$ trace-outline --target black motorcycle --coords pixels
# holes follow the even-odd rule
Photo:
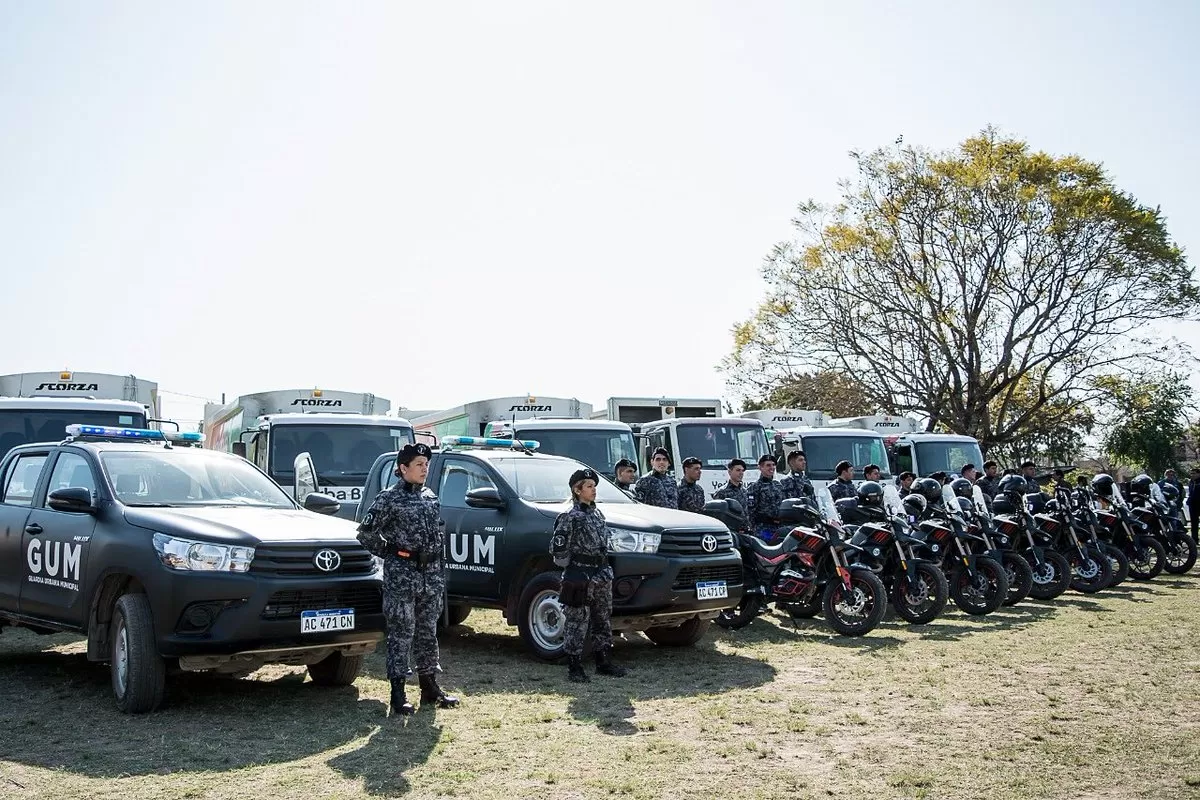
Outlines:
[[[1054,537],[1053,547],[1068,560],[1072,573],[1070,587],[1082,593],[1092,594],[1101,591],[1111,583],[1113,576],[1112,564],[1103,550],[1088,543],[1088,537],[1081,539],[1078,534],[1075,518],[1072,512],[1070,490],[1063,485],[1055,488],[1055,497],[1046,503],[1045,512],[1034,514],[1034,519],[1039,528]]]
[[[1009,590],[1003,605],[1012,606],[1024,600],[1031,592],[1033,585],[1033,572],[1029,563],[1018,553],[1010,549],[1008,537],[996,528],[981,489],[962,478],[950,484],[951,491],[957,496],[957,501],[968,524],[968,532],[983,538],[984,546],[980,553],[1000,562],[1004,568],[1009,581]],[[968,490],[960,485],[960,481],[969,486],[970,498],[966,496]]]
[[[923,514],[910,513],[916,520],[916,528],[924,540],[920,552],[924,554],[946,574],[952,599],[963,612],[973,615],[988,615],[1001,606],[1008,595],[1009,585],[1006,571],[1000,563],[985,555],[979,555],[975,550],[988,545],[982,536],[968,532],[966,523],[956,506],[951,510],[939,498],[930,504],[921,494],[910,494],[903,500],[911,512],[924,505]]]
[[[1095,500],[1094,513],[1099,524],[1098,533],[1102,539],[1122,550],[1129,562],[1129,575],[1138,580],[1149,580],[1161,573],[1166,562],[1166,547],[1151,535],[1145,523],[1134,517],[1119,487],[1110,475],[1102,473],[1093,477],[1091,484],[1091,493]]]
[[[1107,588],[1116,587],[1128,579],[1130,567],[1129,559],[1122,550],[1100,536],[1101,526],[1094,507],[1095,499],[1088,487],[1087,479],[1081,476],[1070,499],[1077,534],[1082,537],[1090,546],[1104,553],[1108,558],[1112,567],[1112,576]]]
[[[1195,565],[1197,558],[1197,544],[1185,530],[1182,523],[1172,512],[1159,487],[1146,475],[1139,475],[1130,482],[1130,511],[1134,519],[1144,524],[1149,534],[1163,545],[1165,552],[1164,571],[1173,574],[1185,574]]]
[[[780,610],[794,617],[811,616],[809,612],[818,602],[828,624],[840,635],[863,636],[879,624],[886,609],[887,593],[880,579],[865,565],[855,563],[854,555],[860,549],[843,538],[830,499],[828,517],[804,499],[788,499],[781,504],[779,519],[794,526],[779,542],[770,545],[754,534],[736,534],[743,561],[745,590],[738,605],[721,613],[714,621],[724,629],[744,628],[773,603]],[[744,527],[744,513],[737,502],[717,500],[706,503],[703,513],[721,520],[734,532]]]
[[[863,502],[861,497],[857,500],[852,498],[836,501],[839,515],[852,533],[850,543],[858,547],[858,563],[867,565],[881,580],[888,590],[891,603],[898,616],[911,624],[926,624],[942,614],[949,598],[949,585],[946,577],[937,565],[920,557],[916,550],[925,544],[910,528],[908,518],[894,509],[889,511],[872,502]]]
[[[1029,596],[1039,600],[1053,599],[1069,589],[1072,576],[1070,561],[1054,549],[1056,536],[1041,529],[1028,505],[1025,481],[1019,476],[1008,476],[1001,481],[999,493],[993,503],[994,523],[1006,547],[1024,558],[1030,565],[1033,575],[1033,583]]]

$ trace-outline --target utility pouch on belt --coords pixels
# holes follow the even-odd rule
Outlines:
[[[568,567],[563,574],[559,598],[560,605],[567,607],[583,607],[586,603],[587,589],[590,576],[584,570],[572,567]]]
[[[401,549],[396,551],[396,556],[403,560],[409,561],[420,567],[427,566],[435,562],[439,559],[439,554],[435,552],[417,552]]]

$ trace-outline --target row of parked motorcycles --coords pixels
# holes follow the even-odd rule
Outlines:
[[[898,617],[913,625],[927,624],[940,616],[950,600],[965,614],[985,615],[1028,599],[1051,600],[1070,589],[1090,595],[1131,579],[1150,580],[1162,573],[1185,574],[1197,561],[1197,543],[1187,532],[1177,506],[1146,474],[1131,480],[1128,499],[1111,476],[1100,474],[1070,485],[1054,486],[1052,495],[1019,474],[1004,477],[990,502],[972,482],[961,478],[946,484],[930,477],[917,480],[903,499],[894,487],[868,481],[858,487],[856,497],[835,501],[823,486],[811,497],[783,501],[778,529],[737,534],[745,571],[745,590],[739,605],[722,613],[715,622],[726,629],[742,629],[773,606],[794,620],[821,615],[837,634],[862,637],[880,624],[890,603]],[[703,512],[723,521],[733,532],[747,529],[743,510],[736,501],[720,500],[708,502]]]

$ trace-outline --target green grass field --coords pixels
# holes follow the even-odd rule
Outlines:
[[[171,680],[167,707],[154,714],[129,718],[114,710],[105,666],[87,664],[80,639],[7,630],[0,641],[0,798],[351,798],[384,796],[500,798],[668,797],[1200,798],[1200,574],[1134,583],[1092,597],[1071,593],[1049,603],[1030,602],[980,619],[952,611],[928,627],[911,628],[891,618],[864,640],[833,637],[818,618],[794,628],[778,616],[762,617],[741,633],[713,630],[696,649],[659,649],[639,635],[618,643],[616,657],[632,670],[626,679],[597,678],[581,689],[565,681],[566,668],[534,662],[495,612],[478,612],[443,637],[444,685],[464,697],[460,710],[423,710],[407,721],[386,716],[387,682],[379,652],[353,687],[322,691],[299,670],[272,667],[240,680],[192,674]]]

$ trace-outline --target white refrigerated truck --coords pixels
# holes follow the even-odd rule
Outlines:
[[[21,373],[0,375],[0,459],[13,447],[30,442],[61,441],[66,435],[65,428],[72,423],[146,428],[150,419],[161,416],[157,383],[129,375],[61,371]]]
[[[885,435],[918,432],[921,428],[921,423],[912,417],[897,415],[868,415],[853,417],[835,418],[829,421],[829,425],[837,427],[854,427],[877,431]]]
[[[650,471],[650,456],[657,447],[664,447],[670,455],[672,471],[677,480],[682,477],[682,461],[692,456],[700,459],[702,472],[700,481],[707,499],[727,482],[727,463],[736,457],[746,462],[744,482],[747,486],[759,478],[758,459],[770,451],[764,427],[759,420],[734,417],[705,418],[699,417],[665,419],[643,424],[638,435],[642,445],[639,457],[642,472]]]
[[[614,397],[608,399],[604,408],[591,413],[589,416],[594,419],[605,419],[635,425],[663,420],[690,418],[714,418],[722,416],[722,405],[720,399],[693,398],[643,397]]]
[[[405,418],[386,416],[391,402],[372,394],[314,389],[310,390],[279,390],[244,395],[227,404],[206,404],[203,427],[208,448],[236,453],[250,460],[288,491],[293,487],[295,457],[308,452],[315,467],[318,489],[342,503],[337,515],[352,519],[362,496],[363,484],[376,458],[415,440],[412,426]]]
[[[592,406],[575,398],[532,396],[527,395],[484,399],[471,402],[456,407],[411,418],[415,432],[433,435],[439,441],[447,436],[485,436],[491,425],[531,418],[586,419],[592,416]]]

